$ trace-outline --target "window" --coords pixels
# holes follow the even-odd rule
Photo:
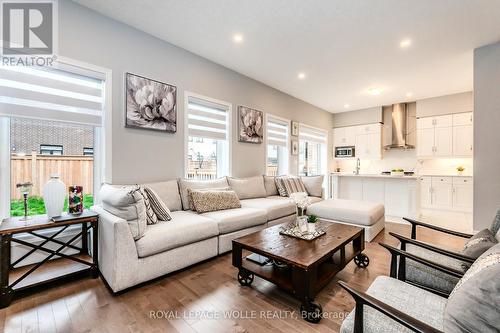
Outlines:
[[[326,174],[327,168],[327,131],[322,130],[300,124],[299,131],[299,175],[308,176]]]
[[[28,182],[32,183],[28,201],[29,215],[44,214],[43,187],[55,172],[66,185],[74,184],[84,186],[84,207],[89,208],[94,200],[94,186],[98,187],[101,183],[102,149],[98,149],[99,154],[93,155],[95,148],[100,146],[102,130],[104,104],[105,74],[99,73],[69,64],[59,63],[53,67],[0,66],[0,140],[0,190],[2,194],[0,201],[0,217],[23,215],[23,202],[15,184]]]
[[[268,115],[267,118],[267,155],[266,174],[270,176],[283,175],[288,174],[289,171],[288,166],[289,158],[288,145],[289,121]]]
[[[40,154],[43,155],[63,155],[63,146],[59,145],[40,145]]]
[[[230,174],[230,156],[229,151],[230,147],[229,138],[230,111],[231,105],[227,103],[196,95],[190,93],[186,93],[186,118],[187,129],[186,134],[186,174],[187,178],[201,179],[212,179],[228,175]]]

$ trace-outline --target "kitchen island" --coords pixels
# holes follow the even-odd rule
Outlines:
[[[367,201],[384,204],[385,208],[386,220],[393,222],[403,222],[402,217],[419,218],[420,204],[417,181],[418,176],[397,176],[377,174],[332,173],[330,175],[330,197],[335,198]]]

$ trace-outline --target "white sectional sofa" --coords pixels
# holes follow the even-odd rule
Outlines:
[[[102,274],[111,289],[116,292],[205,260],[231,250],[231,240],[269,226],[294,221],[296,213],[296,208],[289,198],[279,196],[273,181],[266,180],[261,176],[246,179],[238,184],[234,184],[234,179],[224,178],[212,181],[177,180],[148,184],[166,204],[171,212],[172,220],[159,222],[153,225],[148,225],[142,237],[135,240],[127,219],[115,216],[105,204],[92,207],[100,216],[99,229],[99,266]],[[187,188],[212,188],[231,187],[241,199],[241,208],[199,214],[188,209],[187,194]],[[120,215],[119,211],[111,210]],[[318,197],[315,201],[322,200]]]
[[[232,250],[232,240],[267,227],[296,220],[296,208],[289,198],[279,196],[273,177],[257,176],[241,179],[227,177],[214,180],[204,181],[183,179],[147,184],[155,192],[171,211],[172,221],[161,221],[156,224],[137,226],[137,221],[141,220],[145,221],[145,212],[138,206],[129,205],[125,198],[112,192],[101,193],[102,204],[92,207],[100,215],[99,228],[99,267],[104,278],[113,291],[117,292]],[[304,182],[312,203],[308,208],[308,214],[314,214],[325,220],[362,226],[367,231],[365,240],[370,241],[382,230],[385,222],[383,205],[354,201],[323,200],[322,196],[321,181],[312,177],[304,177]],[[230,209],[199,214],[189,209],[188,194],[187,189],[229,188],[235,191],[240,200],[241,208]]]

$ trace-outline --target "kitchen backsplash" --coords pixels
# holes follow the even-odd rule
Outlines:
[[[440,159],[422,160],[418,161],[416,157],[416,150],[390,150],[388,151],[383,151],[383,158],[379,160],[361,160],[361,166],[360,173],[369,174],[378,174],[383,171],[388,171],[400,168],[406,171],[413,171],[418,175],[457,175],[457,166],[463,166],[465,170],[462,175],[472,176],[473,166],[472,158],[452,158]],[[335,168],[340,167],[341,172],[354,172],[356,165],[356,159],[347,159],[343,160],[336,160],[334,164],[334,169],[330,171],[335,171]]]

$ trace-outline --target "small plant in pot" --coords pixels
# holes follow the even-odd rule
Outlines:
[[[307,221],[308,222],[307,224],[308,232],[310,233],[314,233],[316,230],[316,222],[318,221],[318,217],[315,215],[309,215]]]
[[[463,166],[459,166],[456,168],[458,175],[462,175],[465,169]]]

